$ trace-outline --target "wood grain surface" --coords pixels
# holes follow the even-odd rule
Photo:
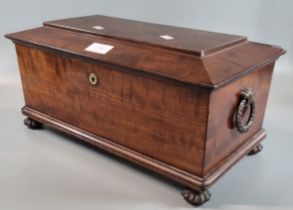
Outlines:
[[[201,164],[203,160],[203,148],[206,129],[208,102],[209,96],[207,92],[175,86],[171,84],[138,75],[130,74],[101,66],[82,62],[76,59],[67,58],[42,51],[22,46],[17,46],[17,50],[21,72],[25,98],[27,106],[85,130],[101,136],[167,163],[196,174],[201,172]],[[98,85],[91,85],[88,78],[91,72],[96,74],[99,79]]]
[[[50,22],[45,23],[43,27],[6,35],[16,43],[25,44],[31,47],[35,47],[87,61],[98,63],[105,63],[133,71],[146,73],[197,86],[209,89],[214,89],[226,85],[275,60],[285,52],[282,48],[248,41],[242,37],[201,31],[196,30],[140,23],[124,20],[120,20],[99,16],[81,18]],[[107,44],[115,48],[105,55],[85,51],[86,48],[93,43]],[[173,40],[167,41],[152,33],[158,33],[161,31],[166,33],[173,31],[177,36],[176,42]],[[89,24],[104,23],[111,28],[102,32],[91,32]],[[134,30],[132,33],[125,29],[133,25]],[[189,53],[178,49],[186,49],[190,46]],[[205,56],[196,56],[202,51]],[[205,50],[213,52],[209,54],[205,54]],[[218,45],[223,47],[218,49]]]
[[[39,125],[44,124],[70,134],[101,148],[159,173],[191,188],[190,195],[201,197],[194,191],[204,192],[242,158],[256,148],[267,135],[262,126],[275,62],[285,52],[282,48],[248,41],[245,37],[127,20],[100,16],[85,17],[45,22],[43,27],[5,35],[15,43],[25,98],[25,105],[21,112],[30,118],[26,121],[30,125]],[[245,87],[252,90],[256,106],[254,122],[248,132],[242,133],[235,126],[235,114],[241,100],[240,93]],[[105,44],[113,46],[112,50],[105,54],[89,52],[84,49],[94,43]],[[249,117],[249,109],[247,109],[243,120],[244,124]],[[161,35],[173,36],[173,39],[167,40],[162,39]],[[96,78],[96,82],[91,82],[91,78]],[[210,195],[201,201],[209,200]],[[196,201],[187,196],[189,201]],[[98,26],[99,30],[92,28]]]

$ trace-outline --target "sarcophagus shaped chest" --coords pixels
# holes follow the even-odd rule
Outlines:
[[[272,74],[276,59],[283,54],[284,50],[278,47],[251,42],[244,37],[126,20],[101,16],[90,16],[49,22],[45,22],[43,27],[7,35],[15,43],[25,98],[25,105],[21,111],[28,117],[24,122],[31,128],[38,128],[43,124],[58,129],[124,158],[169,177],[187,187],[182,193],[186,200],[196,205],[201,204],[211,198],[207,188],[212,184],[234,164],[248,153],[257,153],[261,148],[260,142],[266,135],[262,127]]]

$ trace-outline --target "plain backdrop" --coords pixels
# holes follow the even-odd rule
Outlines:
[[[293,138],[293,69],[293,0],[287,0],[132,0],[30,0],[0,0],[0,192],[0,210],[11,210],[56,209],[61,210],[128,209],[192,209],[180,195],[180,186],[150,172],[98,150],[87,147],[75,139],[49,129],[41,131],[32,131],[23,126],[20,109],[24,104],[14,45],[8,40],[4,38],[4,34],[41,26],[43,21],[98,14],[171,25],[247,36],[249,40],[269,44],[278,45],[287,50],[287,54],[281,57],[277,63],[264,124],[268,132],[268,136],[264,144],[264,150],[257,156],[245,158],[230,171],[211,188],[212,200],[204,205],[202,209],[239,209],[243,210],[262,209],[293,209],[293,184],[292,180],[293,168]]]

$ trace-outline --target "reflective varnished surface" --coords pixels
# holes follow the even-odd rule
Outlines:
[[[282,48],[250,42],[242,37],[140,23],[97,16],[87,21],[83,18],[46,23],[44,27],[7,35],[16,45],[25,99],[25,105],[21,111],[27,116],[26,124],[31,128],[43,124],[69,134],[118,156],[125,158],[143,167],[148,168],[188,187],[188,191],[183,191],[183,197],[192,204],[199,205],[211,199],[208,188],[242,158],[257,151],[261,142],[267,136],[262,126],[275,60],[285,52]],[[241,109],[241,119],[236,118],[238,108],[244,99],[241,94],[244,89],[253,91],[253,112]],[[106,53],[95,53],[84,50],[93,43],[108,44],[113,49]],[[158,37],[153,36],[161,30],[165,33],[174,32],[174,37],[180,39],[173,42],[155,41]],[[86,24],[90,24],[99,22],[108,34],[92,33]],[[249,122],[251,113],[253,113],[253,123],[243,132],[238,132],[237,123],[241,120]],[[126,33],[122,26],[136,28],[133,33]],[[183,40],[183,37],[190,37],[190,40]],[[106,31],[111,24],[110,31]]]

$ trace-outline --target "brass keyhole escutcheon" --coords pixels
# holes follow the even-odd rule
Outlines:
[[[98,84],[98,80],[97,76],[93,73],[92,72],[89,76],[89,82],[93,85],[97,85]]]

